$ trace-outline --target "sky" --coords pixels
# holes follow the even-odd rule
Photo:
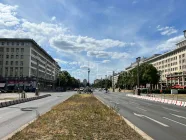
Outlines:
[[[186,28],[186,14],[185,10],[186,0],[29,0],[0,0],[0,37],[13,38],[29,38],[33,39],[55,59],[59,64],[62,70],[68,71],[71,75],[80,80],[87,79],[88,75],[87,69],[90,68],[90,82],[92,82],[98,78],[103,78],[112,74],[112,71],[118,72],[122,71],[139,57],[149,57],[155,54],[160,54],[174,49],[176,43],[184,39],[183,32]]]

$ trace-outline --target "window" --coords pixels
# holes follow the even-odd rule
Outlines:
[[[9,58],[9,55],[6,55],[6,58]]]
[[[183,63],[186,61],[182,60],[182,64]]]
[[[6,65],[8,65],[8,61],[6,61]]]
[[[16,66],[15,71],[15,78],[18,74],[18,68]]]
[[[24,46],[24,42],[22,42],[21,45]]]
[[[20,56],[16,55],[16,59],[19,59],[19,57]]]
[[[14,44],[14,42],[12,42],[12,47]]]
[[[21,55],[21,59],[23,59],[23,55]]]
[[[24,48],[21,48],[21,52],[23,53],[24,52]]]
[[[11,52],[14,52],[14,48],[11,48]]]
[[[16,48],[16,52],[18,53],[19,52],[19,48]]]
[[[20,65],[23,66],[23,61],[22,62],[21,60]]]
[[[13,65],[13,61],[11,61],[11,65]]]
[[[2,65],[2,61],[0,61],[0,65]]]
[[[8,68],[6,66],[5,71],[5,77],[9,76],[8,75]]]
[[[9,48],[6,48],[6,52],[9,52]]]
[[[181,65],[180,68],[181,70]]]
[[[182,58],[183,57],[186,55],[182,54]]]
[[[4,45],[4,42],[2,42],[2,45]]]
[[[18,47],[19,46],[19,42],[17,42]]]
[[[9,42],[7,42],[7,45],[9,45]]]
[[[13,76],[13,67],[11,67],[10,70],[10,76]]]
[[[18,61],[16,61],[15,63],[16,67],[18,65]]]
[[[14,59],[14,55],[11,55],[11,59]]]

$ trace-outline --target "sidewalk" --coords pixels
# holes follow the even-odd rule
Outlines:
[[[21,94],[15,93],[0,93],[0,102],[4,102],[14,100],[21,98]],[[35,97],[35,93],[26,93],[26,97],[28,98],[31,97]]]

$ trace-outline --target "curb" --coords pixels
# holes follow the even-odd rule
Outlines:
[[[153,138],[152,138],[140,129],[128,120],[125,118],[120,114],[114,110],[113,110],[116,114],[120,116],[127,124],[128,125],[135,131],[140,135],[146,140],[153,140]],[[103,104],[107,106],[109,108],[111,107],[109,106],[102,101],[102,100],[98,98],[94,95],[94,97],[98,100]]]
[[[48,94],[44,95],[35,97],[26,98],[14,100],[13,101],[1,102],[0,104],[0,108],[6,107],[18,104],[31,101],[43,98],[51,96],[50,94]]]

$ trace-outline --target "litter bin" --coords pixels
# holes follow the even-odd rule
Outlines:
[[[141,93],[140,89],[138,87],[135,91],[136,96],[137,95],[140,95]]]
[[[40,89],[36,88],[35,93],[36,96],[39,96],[39,90]]]

